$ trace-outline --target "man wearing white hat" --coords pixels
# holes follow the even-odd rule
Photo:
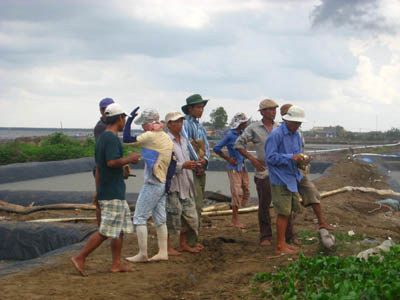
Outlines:
[[[175,175],[172,177],[171,184],[166,203],[168,236],[172,234],[180,234],[180,246],[177,252],[172,246],[168,238],[168,255],[179,255],[179,251],[185,251],[195,253],[202,251],[197,246],[191,247],[187,242],[187,233],[192,232],[196,237],[198,233],[198,218],[195,200],[195,191],[193,170],[201,163],[190,159],[190,154],[188,148],[188,141],[181,133],[185,116],[179,112],[169,112],[165,118],[165,122],[168,128],[168,133],[174,144],[174,152],[177,161]]]
[[[215,153],[227,161],[228,176],[229,176],[231,192],[232,216],[232,225],[240,229],[244,229],[244,225],[239,220],[238,212],[239,208],[247,206],[250,194],[249,183],[249,178],[245,162],[245,158],[233,147],[237,139],[247,126],[249,119],[244,113],[237,113],[233,118],[230,125],[231,129],[227,131],[224,137],[217,143],[213,149]],[[222,152],[222,148],[226,146],[228,150],[228,155]]]
[[[148,261],[147,242],[148,237],[147,222],[151,215],[156,226],[157,237],[159,249],[158,253],[149,260],[153,261],[168,260],[167,241],[166,210],[165,206],[166,202],[166,186],[168,179],[168,172],[171,161],[174,145],[170,138],[163,130],[163,125],[159,120],[159,113],[154,109],[149,108],[144,110],[135,122],[136,125],[141,125],[145,132],[138,136],[131,137],[131,124],[136,115],[137,107],[131,114],[126,123],[123,139],[124,143],[131,145],[142,146],[142,157],[145,163],[144,176],[144,183],[137,199],[133,220],[134,228],[137,234],[139,249],[139,253],[134,256],[126,258],[130,262],[144,262]]]
[[[318,220],[319,229],[323,228],[329,230],[333,230],[334,228],[328,225],[324,219],[321,208],[320,202],[321,198],[319,192],[313,183],[309,178],[307,174],[307,169],[305,170],[301,170],[303,177],[299,184],[299,192],[303,200],[302,204],[306,207],[311,206]],[[293,105],[291,104],[282,105],[280,111],[282,118],[286,115],[288,111]],[[300,130],[298,131],[302,140],[302,145],[304,150],[305,141],[303,136]]]
[[[300,198],[299,191],[301,187],[300,183],[304,177],[298,168],[299,164],[309,164],[309,159],[302,155],[302,140],[297,130],[305,120],[305,114],[303,109],[297,106],[291,106],[283,117],[284,123],[280,126],[271,132],[265,144],[265,154],[270,177],[272,199],[277,215],[277,219],[276,223],[277,229],[277,241],[276,252],[279,254],[297,254],[299,249],[286,243],[285,238],[285,233],[290,215],[300,209]]]

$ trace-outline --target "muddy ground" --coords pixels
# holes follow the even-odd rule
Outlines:
[[[70,258],[76,251],[72,251],[56,255],[52,260],[36,270],[24,271],[0,278],[0,299],[172,299],[257,299],[257,295],[252,294],[249,283],[255,273],[273,271],[276,266],[283,266],[297,260],[297,255],[276,256],[273,246],[261,248],[258,244],[259,234],[256,212],[240,216],[242,221],[247,227],[244,231],[230,227],[230,216],[220,216],[203,219],[203,228],[201,234],[201,241],[205,246],[205,250],[198,254],[184,253],[177,257],[172,257],[166,262],[139,264],[128,263],[136,272],[113,274],[109,273],[111,258],[108,241],[106,242],[87,259],[87,270],[90,277],[82,278],[71,265]],[[379,208],[374,202],[385,197],[358,192],[347,192],[324,198],[321,203],[325,217],[330,224],[335,224],[338,247],[334,255],[346,256],[355,254],[372,246],[362,241],[366,239],[382,241],[389,237],[396,241],[400,240],[400,213],[391,211],[386,207]],[[371,165],[363,162],[341,159],[329,170],[328,174],[314,182],[321,191],[327,191],[349,185],[379,188],[387,188],[386,178]],[[318,241],[316,220],[311,208],[307,208],[297,215],[295,221],[295,228],[303,244],[301,250],[307,257],[320,253],[322,249]],[[27,216],[18,216],[1,212],[0,215],[15,220],[71,215],[94,214],[90,213],[71,211],[73,212],[40,212]],[[135,235],[129,235],[124,243],[123,256],[130,256],[136,254],[138,249]],[[154,228],[150,227],[149,236],[149,255],[153,255],[157,250],[157,242]],[[356,234],[351,237],[347,233],[352,229]],[[225,243],[226,239],[233,239],[234,243]],[[276,220],[274,212],[271,208],[272,218]],[[275,234],[275,220],[272,228]]]

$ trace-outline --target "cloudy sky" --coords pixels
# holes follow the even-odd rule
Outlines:
[[[197,0],[112,0],[106,1],[92,0],[0,0],[0,102],[1,110],[0,127],[59,127],[61,122],[65,128],[92,128],[99,117],[98,102],[105,97],[112,97],[129,111],[137,106],[157,108],[162,116],[171,111],[179,110],[188,95],[199,93],[209,100],[203,119],[208,120],[211,110],[223,105],[230,119],[236,112],[244,112],[256,119],[258,104],[264,98],[274,98],[279,104],[294,103],[305,108],[308,121],[303,126],[306,130],[314,126],[341,125],[352,131],[386,130],[400,126],[400,0]]]

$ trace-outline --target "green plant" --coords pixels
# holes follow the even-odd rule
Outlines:
[[[255,275],[254,279],[251,283],[253,293],[258,293],[260,297],[271,299],[295,299],[299,300],[303,299],[318,300],[326,299],[333,300],[356,300],[361,299],[370,300],[374,299],[391,300],[399,299],[400,295],[400,259],[400,247],[392,247],[389,252],[383,253],[383,259],[381,262],[377,256],[369,257],[368,261],[362,260],[352,256],[344,258],[333,256],[326,256],[318,255],[314,257],[307,258],[302,254],[299,255],[299,260],[295,263],[289,265],[285,268],[279,268],[273,273],[260,273]]]
[[[45,138],[42,142],[43,147],[44,146],[55,145],[76,146],[80,144],[79,141],[72,138],[71,138],[63,133],[59,132],[54,132],[56,133],[51,134]]]

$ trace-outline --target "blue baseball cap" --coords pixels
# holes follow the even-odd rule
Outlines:
[[[110,98],[105,98],[101,100],[99,104],[99,107],[102,109],[106,108],[109,105],[115,102],[114,101],[114,100]]]

